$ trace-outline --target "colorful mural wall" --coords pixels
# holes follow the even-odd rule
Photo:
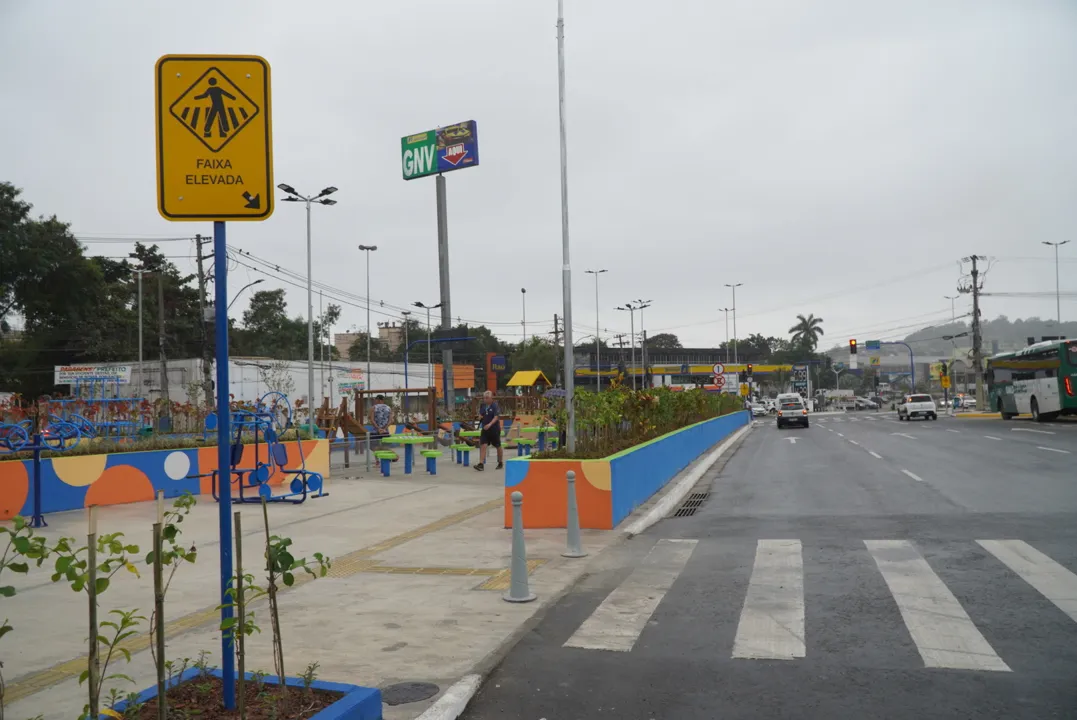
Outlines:
[[[153,500],[157,491],[163,490],[167,499],[188,492],[205,495],[210,492],[210,478],[188,478],[189,475],[208,473],[217,468],[217,447],[46,458],[41,461],[42,512],[47,513],[78,509],[92,505],[108,505]],[[26,461],[0,461],[0,519],[10,519],[17,514],[32,515],[31,481],[33,476],[33,462]],[[325,440],[302,441],[305,468],[329,477],[329,443]],[[297,442],[283,442],[288,454],[287,469],[302,468],[304,461]],[[246,445],[240,467],[254,467],[256,460],[255,445]],[[275,469],[267,482],[278,487],[287,477]],[[268,447],[262,443],[258,447],[257,462],[268,463]]]
[[[570,469],[576,473],[576,493],[581,528],[612,529],[700,455],[750,421],[749,413],[742,411],[692,425],[600,460],[533,460],[527,457],[513,458],[506,462],[504,527],[511,527],[511,492],[523,492],[523,522],[525,528],[565,528],[567,521],[567,491],[566,474]]]

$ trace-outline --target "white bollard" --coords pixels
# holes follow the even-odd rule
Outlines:
[[[538,597],[529,591],[528,582],[528,573],[526,561],[526,550],[522,524],[522,508],[523,496],[521,492],[516,491],[511,494],[511,501],[513,506],[512,551],[510,570],[510,591],[502,596],[505,601],[516,603],[524,603],[533,601]]]
[[[566,524],[567,532],[567,549],[561,556],[568,558],[577,558],[586,557],[587,553],[582,550],[576,492],[576,477],[574,471],[567,471],[567,520]]]

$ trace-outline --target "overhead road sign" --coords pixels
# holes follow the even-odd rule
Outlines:
[[[409,180],[479,165],[479,157],[477,133],[477,124],[473,119],[445,127],[401,137],[401,155],[403,179]]]
[[[176,221],[266,220],[274,209],[271,119],[270,66],[265,59],[255,56],[221,55],[167,55],[158,60],[155,74],[158,212],[166,219]]]

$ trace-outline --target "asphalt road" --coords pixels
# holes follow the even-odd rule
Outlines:
[[[552,607],[492,674],[463,716],[472,720],[531,719],[705,720],[744,718],[1077,718],[1077,426],[958,419],[900,422],[890,413],[817,416],[809,429],[776,429],[772,420],[758,424],[728,461],[700,482],[711,495],[693,517],[669,518],[596,559],[589,575]]]

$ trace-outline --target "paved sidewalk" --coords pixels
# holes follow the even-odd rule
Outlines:
[[[503,602],[510,554],[510,532],[502,527],[503,473],[489,470],[482,473],[441,460],[436,478],[419,471],[405,478],[401,460],[387,479],[354,466],[348,471],[334,470],[327,497],[300,504],[270,506],[270,531],[293,538],[297,557],[320,551],[334,559],[330,577],[300,584],[280,595],[287,674],[299,674],[309,662],[319,662],[321,679],[377,686],[403,681],[430,681],[445,689],[506,643],[537,610],[576,580],[590,559],[564,560],[564,530],[526,531],[532,588],[540,601],[522,605]],[[85,666],[86,598],[63,584],[51,584],[49,566],[16,577],[17,596],[4,600],[4,612],[16,629],[2,644],[9,717],[23,718],[42,713],[47,720],[77,718],[86,700],[76,678]],[[191,516],[182,526],[184,541],[198,543],[198,563],[179,569],[167,597],[168,658],[177,660],[209,650],[213,664],[221,663],[216,609],[218,581],[217,505],[203,496]],[[155,510],[152,502],[100,508],[99,532],[121,532],[147,552]],[[140,563],[141,579],[122,571],[101,599],[101,618],[112,608],[139,608],[147,617],[152,607],[152,571]],[[118,684],[123,691],[151,686],[156,678],[144,634],[131,642],[132,663],[114,663],[108,670],[132,675],[136,685]],[[260,506],[242,506],[246,570],[257,570],[265,545]],[[262,633],[248,640],[248,670],[272,670],[267,608],[264,603],[254,606]],[[85,512],[49,514],[46,534],[52,541],[62,535],[86,537]],[[584,546],[593,556],[620,537],[616,532],[584,531]],[[415,718],[437,698],[384,709],[387,720]]]

